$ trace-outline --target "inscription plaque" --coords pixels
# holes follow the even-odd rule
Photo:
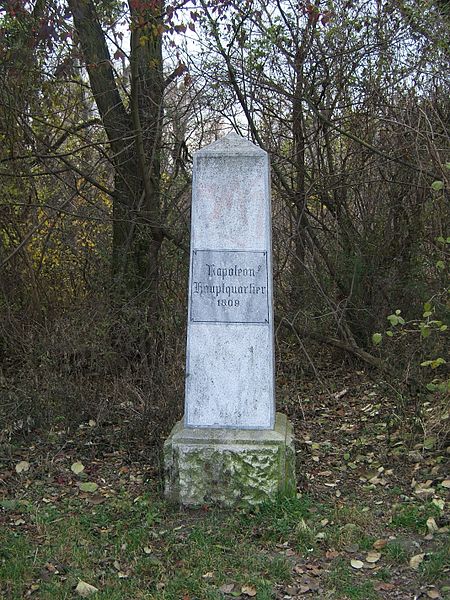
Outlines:
[[[258,251],[193,249],[190,291],[190,302],[191,306],[190,317],[191,322],[263,324],[269,323],[269,305],[267,251]]]

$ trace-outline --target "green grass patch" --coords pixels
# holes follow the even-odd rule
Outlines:
[[[21,533],[6,530],[1,536],[0,593],[12,600],[23,598],[31,586],[39,585],[39,599],[44,600],[72,598],[74,588],[80,579],[100,589],[95,598],[110,600],[128,598],[152,600],[179,600],[185,596],[207,600],[218,600],[224,598],[219,589],[222,584],[234,584],[237,592],[245,585],[256,588],[258,600],[272,599],[275,584],[289,581],[292,567],[282,555],[267,550],[254,532],[263,530],[264,523],[270,523],[268,539],[281,539],[304,512],[304,505],[275,504],[255,512],[245,511],[222,512],[213,510],[202,512],[176,512],[151,495],[135,498],[124,491],[95,506],[78,497],[68,497],[56,504],[36,505],[26,519],[31,524]],[[277,517],[273,521],[269,517],[271,509]],[[19,506],[13,502],[10,511]]]
[[[332,588],[335,592],[337,598],[345,598],[351,600],[374,600],[380,597],[375,590],[371,581],[366,579],[364,574],[360,573],[356,573],[346,561],[342,559],[338,559],[333,563],[333,567],[328,575],[326,583],[328,588]]]
[[[24,588],[31,575],[33,568],[33,556],[34,550],[33,546],[24,534],[3,529],[0,535],[0,596],[14,600],[22,598]]]
[[[438,508],[430,502],[423,504],[412,504],[396,505],[394,508],[391,524],[393,528],[409,530],[417,532],[423,532],[427,530],[426,523],[428,518],[433,517],[438,517],[440,513]]]
[[[408,562],[409,554],[404,545],[397,541],[393,540],[388,543],[384,549],[383,552],[385,559],[392,563],[397,564],[404,564]]]
[[[435,551],[425,556],[425,560],[421,563],[419,571],[421,580],[426,583],[435,583],[440,581],[445,578],[446,575],[450,569],[450,542],[447,538]]]

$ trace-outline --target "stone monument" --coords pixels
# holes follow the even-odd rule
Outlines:
[[[164,446],[165,474],[165,494],[168,499],[187,506],[210,504],[229,506],[241,503],[254,504],[275,498],[278,494],[295,494],[294,454],[291,425],[285,416],[275,411],[270,185],[269,157],[266,152],[238,135],[232,133],[195,153],[193,167],[190,272],[189,282],[185,406],[184,419],[175,425]]]

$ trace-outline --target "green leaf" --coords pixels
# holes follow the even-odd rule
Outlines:
[[[94,492],[98,489],[98,485],[94,482],[84,482],[79,484],[79,487],[80,491],[90,493]]]
[[[393,337],[394,335],[394,334],[391,330],[387,330],[389,331],[386,331],[386,335],[389,337]]]
[[[429,336],[431,332],[430,328],[427,326],[422,326],[421,324],[420,329],[421,333],[421,337],[425,339],[425,338],[429,337]]]
[[[392,314],[388,316],[387,319],[391,324],[391,325],[395,326],[399,323],[399,319],[397,315],[393,314]]]
[[[432,183],[431,187],[434,191],[438,191],[442,190],[444,186],[444,182],[439,180],[437,180]]]
[[[431,362],[431,368],[434,369],[435,369],[444,364],[446,364],[446,361],[441,357],[440,357],[432,361]]]
[[[441,393],[446,393],[450,392],[450,380],[448,380],[446,381],[440,382],[436,387],[438,391],[443,392]]]
[[[401,310],[399,309],[398,308],[395,312],[396,315],[400,315],[401,314]]]
[[[76,462],[71,465],[71,471],[77,475],[84,471],[84,465],[80,462]]]
[[[442,331],[442,332],[447,330],[448,328],[449,327],[445,324],[444,324],[440,326],[440,331]]]
[[[378,345],[381,343],[382,339],[382,334],[380,333],[374,333],[372,336],[372,341],[374,345]]]
[[[446,244],[446,241],[444,237],[440,236],[436,238],[436,242],[443,244]]]
[[[432,450],[436,443],[436,437],[434,436],[429,436],[424,440],[423,447],[428,450]]]
[[[432,315],[432,311],[426,311],[423,313],[423,317],[426,318]]]
[[[445,165],[445,166],[449,171],[450,169],[450,162],[446,162]]]
[[[432,304],[429,302],[425,302],[423,307],[425,312],[427,312],[432,310]]]
[[[444,261],[440,260],[436,262],[436,267],[441,270],[443,270],[445,268],[445,264]]]

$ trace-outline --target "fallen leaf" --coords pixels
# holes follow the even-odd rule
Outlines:
[[[22,472],[26,472],[28,471],[30,467],[30,463],[26,461],[20,461],[15,467],[16,473],[21,474]]]
[[[426,593],[429,598],[436,599],[441,598],[441,595],[438,589],[434,588],[431,589],[426,591]]]
[[[332,560],[338,557],[340,554],[338,551],[331,549],[332,550],[328,550],[325,555],[328,560]]]
[[[203,573],[202,578],[207,579],[212,579],[214,577],[214,573],[212,572],[208,572],[204,574]]]
[[[389,583],[385,582],[376,582],[374,585],[375,589],[378,591],[389,591],[395,588],[394,584]]]
[[[375,563],[381,558],[381,554],[378,552],[373,551],[369,551],[366,557],[366,562],[371,563]]]
[[[25,524],[27,522],[23,519],[21,518],[14,521],[14,525],[18,526],[21,525]]]
[[[311,563],[307,563],[309,564],[306,564],[306,569],[310,572],[308,573],[316,577],[321,575],[321,568],[319,565]]]
[[[220,586],[219,591],[226,594],[233,592],[234,588],[234,584],[230,583],[232,584],[222,584],[224,585]]]
[[[106,498],[105,497],[98,494],[97,495],[91,496],[90,495],[87,499],[89,503],[95,505],[99,505],[105,502],[106,500]]]
[[[382,539],[378,539],[373,543],[373,547],[375,550],[379,550],[383,548],[387,545],[387,540]]]
[[[77,475],[81,473],[85,469],[84,465],[80,462],[76,462],[71,465],[71,471],[75,474]]]
[[[414,570],[418,570],[419,566],[422,562],[425,556],[425,553],[421,553],[412,557],[409,562],[410,567],[414,569]]]
[[[244,585],[241,589],[241,593],[250,597],[255,597],[257,593],[257,591],[255,587],[248,585]]]
[[[99,591],[98,588],[95,587],[81,580],[80,580],[75,590],[78,594],[80,596],[84,598],[86,598]]]
[[[364,565],[364,564],[362,561],[354,559],[353,558],[350,562],[351,566],[355,569],[362,569]]]
[[[444,510],[445,505],[445,501],[442,499],[434,498],[432,501],[432,503],[436,506],[442,511]]]
[[[450,479],[446,479],[448,480],[444,480],[441,482],[441,486],[443,486],[445,488],[450,489]]]
[[[94,482],[83,482],[79,484],[79,488],[82,492],[86,492],[90,493],[95,492],[98,488],[98,484]]]
[[[420,499],[426,499],[434,495],[436,489],[426,486],[426,484],[418,484],[414,489],[414,494]]]
[[[299,591],[300,594],[304,594],[310,591],[311,591],[311,589],[309,585],[305,584],[301,584],[298,591]]]
[[[427,527],[430,533],[433,533],[439,530],[439,528],[434,518],[432,517],[431,517],[427,519],[426,524]]]

